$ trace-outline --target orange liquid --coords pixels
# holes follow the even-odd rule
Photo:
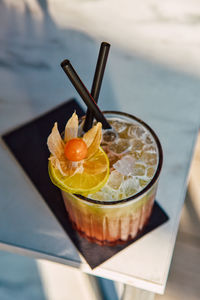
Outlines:
[[[94,242],[101,245],[113,245],[125,242],[136,237],[138,233],[142,231],[150,218],[154,202],[157,184],[155,184],[149,192],[139,200],[133,200],[123,204],[115,204],[108,208],[106,205],[101,205],[89,203],[75,196],[62,191],[65,205],[70,219],[75,229],[90,241]]]

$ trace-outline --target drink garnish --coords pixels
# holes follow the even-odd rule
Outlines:
[[[87,132],[82,137],[78,137],[78,118],[76,113],[74,112],[72,116],[68,121],[65,128],[64,139],[62,139],[57,127],[57,123],[55,123],[51,133],[48,138],[47,143],[49,150],[51,154],[49,158],[49,174],[53,183],[63,190],[72,193],[87,195],[87,194],[96,192],[104,186],[109,176],[109,161],[107,155],[100,146],[102,135],[102,124],[99,122],[95,125]]]
[[[83,139],[79,138],[74,138],[70,140],[65,144],[65,146],[64,150],[66,158],[71,161],[79,161],[83,159],[87,156],[87,146]]]

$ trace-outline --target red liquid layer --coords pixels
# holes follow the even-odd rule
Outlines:
[[[133,239],[143,230],[151,215],[155,197],[156,186],[153,186],[146,194],[139,199],[134,200],[130,200],[123,204],[116,204],[109,206],[101,205],[89,203],[63,191],[63,196],[66,208],[73,226],[79,233],[90,241],[102,245],[114,245],[126,242],[131,239]]]

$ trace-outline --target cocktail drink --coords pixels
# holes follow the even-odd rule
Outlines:
[[[82,193],[71,192],[63,186],[64,179],[61,180],[59,184],[53,179],[52,181],[61,188],[64,201],[69,217],[75,229],[81,234],[91,241],[103,245],[112,245],[125,242],[130,239],[134,239],[144,228],[148,221],[151,215],[156,193],[163,158],[161,145],[155,133],[147,124],[133,116],[125,113],[117,112],[104,112],[104,114],[113,129],[102,130],[101,149],[109,160],[109,170],[106,171],[102,169],[102,185],[96,190],[92,188]],[[85,164],[85,170],[90,173],[91,177],[90,183],[93,187],[92,181],[100,175],[97,170],[99,166],[93,155],[92,166],[89,171]],[[79,136],[81,136],[81,126],[79,126]],[[55,176],[50,172],[51,179]],[[84,162],[87,163],[87,156]],[[80,168],[77,164],[76,167]]]
[[[119,112],[106,112],[102,113],[96,103],[97,102],[106,62],[110,45],[102,42],[100,50],[91,91],[89,92],[68,59],[64,60],[60,65],[88,108],[85,120],[79,121],[75,112],[67,122],[62,139],[55,123],[47,142],[51,155],[49,159],[49,174],[52,181],[61,190],[68,215],[75,229],[88,239],[101,245],[112,245],[125,242],[136,237],[138,233],[142,231],[150,218],[155,198],[157,186],[163,160],[161,145],[154,131],[142,121],[131,115]],[[92,124],[93,117],[97,120]]]

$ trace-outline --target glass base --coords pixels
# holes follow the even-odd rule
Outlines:
[[[113,247],[117,245],[123,245],[132,240],[136,239],[138,235],[142,234],[142,233],[147,225],[149,221],[150,217],[149,215],[149,217],[146,221],[146,222],[143,227],[142,230],[138,230],[138,231],[135,237],[133,238],[130,234],[126,240],[122,240],[120,239],[110,242],[112,241],[104,240],[99,240],[93,237],[86,235],[86,233],[78,229],[75,223],[71,220],[70,219],[73,229],[77,231],[80,236],[87,239],[89,242],[99,244],[97,245],[104,246],[109,246]]]

